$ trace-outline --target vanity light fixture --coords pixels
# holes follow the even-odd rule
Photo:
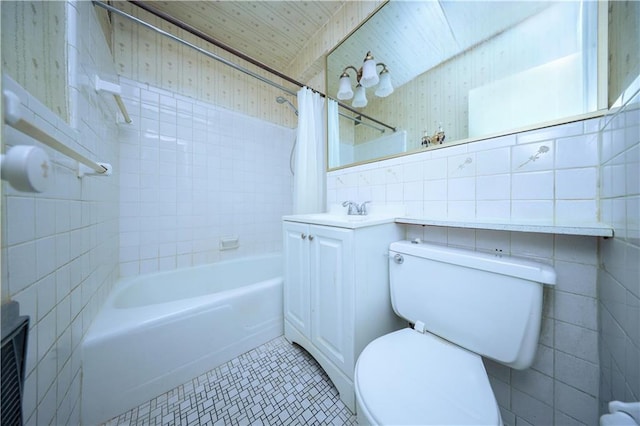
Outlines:
[[[347,100],[353,98],[352,107],[363,107],[367,105],[366,90],[364,89],[378,85],[374,94],[379,97],[385,97],[393,93],[393,88],[389,71],[387,67],[384,63],[376,63],[370,51],[366,55],[362,67],[358,69],[351,65],[344,68],[340,78],[337,96],[338,100]],[[355,97],[351,85],[351,81],[348,72],[346,72],[350,69],[356,72],[357,85],[355,91]],[[377,72],[377,65],[383,67],[379,75]]]

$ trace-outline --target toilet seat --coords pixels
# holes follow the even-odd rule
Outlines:
[[[408,328],[382,336],[370,343],[362,352],[357,362],[354,380],[357,399],[361,413],[370,423],[383,425],[394,424],[449,424],[498,425],[502,424],[498,406],[495,400],[481,357],[476,354],[428,333],[423,334]]]

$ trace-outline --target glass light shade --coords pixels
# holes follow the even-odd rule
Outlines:
[[[391,81],[390,73],[387,71],[383,71],[380,75],[380,80],[375,92],[375,95],[379,97],[386,97],[390,95],[394,90]]]
[[[362,68],[362,76],[360,80],[360,84],[366,88],[371,87],[377,84],[379,80],[378,75],[376,71],[376,64],[373,59],[369,59],[364,61]]]
[[[337,95],[338,99],[342,101],[346,99],[351,99],[353,96],[353,91],[351,88],[351,80],[348,75],[344,75],[346,76],[340,77],[340,86],[338,89],[338,93]]]
[[[351,87],[351,82],[349,76],[344,76],[340,78],[339,85],[339,89],[336,97],[340,100],[347,100],[353,97],[354,93]]]
[[[368,101],[367,101],[365,88],[360,84],[358,84],[355,91],[355,95],[352,104],[353,107],[364,107],[367,105]]]

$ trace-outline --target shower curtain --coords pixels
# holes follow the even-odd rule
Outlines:
[[[328,98],[327,103],[328,139],[328,143],[329,147],[328,151],[329,155],[328,164],[330,168],[340,166],[340,144],[339,121],[339,107],[337,101]]]
[[[298,106],[299,112],[297,134],[297,147],[295,155],[295,169],[293,195],[293,214],[319,213],[324,211],[324,137],[325,133],[324,106],[324,99],[318,94],[303,86],[297,93]]]

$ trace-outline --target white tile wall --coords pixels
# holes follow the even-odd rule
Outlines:
[[[45,193],[35,194],[18,192],[2,182],[2,300],[9,298],[19,301],[21,314],[30,315],[30,321],[23,412],[26,425],[63,424],[79,424],[81,371],[79,343],[118,275],[118,174],[119,170],[116,119],[116,106],[111,97],[101,96],[85,84],[98,72],[102,77],[116,79],[111,57],[90,2],[66,2],[68,25],[67,48],[70,52],[69,104],[71,119],[71,127],[21,88],[9,84],[13,90],[20,92],[43,127],[52,128],[63,142],[99,161],[111,162],[116,173],[111,177],[88,177],[78,179],[69,167],[67,158],[45,147],[54,163],[52,183]],[[3,126],[3,141],[9,147],[24,138],[13,129]],[[26,140],[30,144],[38,144],[32,140]]]
[[[292,212],[292,175],[289,168],[290,153],[295,137],[294,130],[127,79],[121,79],[124,100],[133,121],[131,126],[121,126],[120,175],[120,270],[122,277],[212,262],[220,259],[281,250],[281,216]],[[220,238],[237,235],[241,244],[239,250],[219,251]],[[274,99],[273,108],[282,108]]]
[[[404,202],[410,215],[444,219],[480,219],[583,223],[598,222],[598,118],[464,145],[448,147],[391,160],[330,172],[327,179],[327,198],[331,204],[343,201],[371,191],[381,195],[373,199],[380,202],[397,201]],[[542,330],[537,356],[531,369],[520,372],[487,360],[486,365],[505,424],[597,424],[599,387],[598,337],[596,279],[598,267],[597,238],[588,237],[436,227],[406,226],[406,238],[418,237],[426,241],[533,258],[554,266],[558,274],[557,285],[545,288]],[[423,199],[414,196],[421,183],[423,188]],[[388,180],[378,179],[379,175],[394,177]]]
[[[597,256],[596,238],[571,236],[435,227],[407,226],[407,238],[418,237],[431,242],[528,257],[553,265],[557,273],[557,285],[545,288],[543,319],[540,342],[535,361],[531,369],[523,371],[513,370],[490,361],[486,362],[493,389],[501,409],[505,424],[597,424],[597,412],[599,367],[598,358],[598,338],[596,286]]]
[[[495,220],[517,220],[529,222],[547,222],[593,223],[599,221],[598,198],[598,146],[597,119],[583,121],[462,145],[451,146],[414,155],[335,171],[328,174],[328,203],[335,203],[365,195],[371,194],[373,200],[381,202],[405,202],[409,215],[435,218]],[[416,196],[422,182],[423,198]],[[625,179],[625,173],[618,170],[619,179]],[[386,179],[376,179],[381,173]]]
[[[603,241],[601,245],[600,260],[602,267],[598,272],[598,289],[600,320],[600,360],[601,364],[600,387],[600,411],[607,412],[606,404],[611,400],[639,401],[640,395],[640,242],[638,202],[640,195],[638,171],[640,167],[640,105],[637,95],[635,101],[610,119],[606,119],[607,124],[602,133],[601,144],[601,161],[602,173],[600,178],[601,192],[600,206],[604,221],[615,227],[615,238]]]

